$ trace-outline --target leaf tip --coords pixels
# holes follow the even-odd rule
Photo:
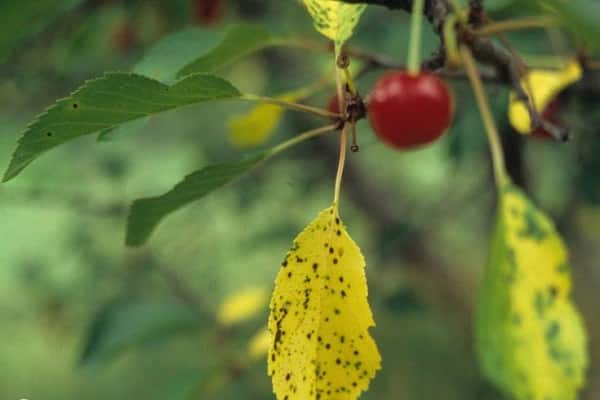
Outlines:
[[[151,222],[145,224],[142,222],[143,218],[141,216],[141,210],[144,199],[139,199],[132,202],[127,220],[125,240],[125,244],[127,247],[136,248],[143,246],[149,238],[156,224]]]

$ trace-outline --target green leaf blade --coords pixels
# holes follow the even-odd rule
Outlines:
[[[96,132],[110,129],[129,121],[184,106],[207,101],[238,98],[242,94],[226,80],[210,75],[192,75],[170,86],[140,75],[125,73],[110,73],[100,78],[86,82],[70,96],[59,101],[49,108],[27,127],[19,142],[3,178],[4,183],[15,177],[41,154],[70,140]]]
[[[176,81],[177,72],[186,65],[198,58],[198,54],[205,54],[217,45],[221,39],[221,34],[211,29],[196,27],[188,27],[184,29],[166,36],[146,51],[143,58],[135,67],[133,71],[135,73],[147,76],[162,82],[171,84]]]
[[[153,231],[163,218],[182,207],[207,195],[213,191],[231,182],[250,170],[267,157],[268,153],[263,153],[254,157],[242,161],[238,163],[220,164],[209,166],[199,170],[189,175],[168,192],[160,196],[136,200],[131,207],[127,224],[126,245],[135,247],[143,245],[148,239]]]
[[[210,51],[191,62],[185,66],[177,73],[177,77],[181,77],[196,73],[205,73],[212,72],[250,54],[272,45],[276,42],[273,37],[264,27],[248,24],[232,25],[226,33],[222,41]]]
[[[129,349],[159,340],[166,340],[180,333],[192,331],[199,328],[206,321],[206,316],[198,314],[188,306],[169,300],[153,301],[131,300],[119,300],[109,303],[100,309],[89,326],[80,356],[80,364],[87,365],[107,361],[112,359]]]

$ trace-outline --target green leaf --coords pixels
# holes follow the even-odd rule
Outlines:
[[[171,84],[177,80],[177,72],[183,67],[196,59],[198,54],[204,54],[214,47],[218,42],[221,35],[213,30],[203,29],[195,27],[181,30],[165,37],[147,51],[143,58],[135,67],[133,71],[135,73],[147,76],[167,84]]]
[[[228,82],[220,78],[208,75],[191,75],[171,86],[166,85],[155,80],[139,75],[127,73],[110,73],[100,78],[86,82],[70,96],[58,101],[26,128],[3,179],[7,181],[15,177],[29,164],[44,152],[73,139],[96,132],[110,129],[129,121],[180,107],[211,100],[239,98],[242,94]]]
[[[0,62],[14,52],[21,41],[36,34],[55,20],[58,16],[79,4],[83,0],[38,0],[25,3],[17,1],[4,1],[0,2]]]
[[[571,299],[571,278],[566,249],[551,220],[535,208],[522,192],[512,185],[506,185],[501,192],[497,223],[487,267],[481,289],[478,304],[476,326],[477,349],[483,374],[510,397],[517,400],[536,399],[563,400],[575,400],[582,385],[588,361],[586,332],[579,313]]]
[[[163,38],[146,52],[143,58],[133,69],[134,73],[146,76],[166,84],[172,84],[177,80],[176,75],[178,70],[195,58],[197,54],[206,52],[217,43],[220,35],[213,30],[191,27],[176,32]],[[134,121],[123,124],[117,127],[100,132],[97,139],[100,142],[110,142],[121,136],[134,134],[142,130],[151,118],[145,117]]]
[[[254,167],[261,161],[268,157],[269,153],[263,153],[254,157],[237,163],[221,164],[206,167],[189,175],[181,182],[168,192],[160,196],[136,200],[131,207],[127,225],[126,244],[130,246],[140,246],[145,243],[155,228],[164,217],[182,207],[205,196],[211,192],[229,183]]]
[[[151,302],[139,301],[121,301],[112,302],[100,309],[90,325],[80,358],[81,364],[86,364],[108,360],[135,346],[167,339],[176,334],[193,330],[201,326],[203,319],[187,306],[171,301],[155,301]]]
[[[500,1],[495,1],[503,4],[498,10],[510,15],[522,13],[528,14],[535,13],[545,13],[558,18],[564,24],[580,37],[585,45],[591,47],[597,47],[600,39],[600,5],[597,1],[591,0],[512,0]],[[489,6],[486,2],[486,10]]]
[[[545,0],[541,3],[547,6],[558,15],[560,19],[564,22],[578,35],[583,39],[586,44],[593,47],[597,47],[600,39],[600,5],[597,1],[585,0]]]
[[[121,137],[131,135],[141,131],[145,128],[149,121],[151,117],[144,117],[126,122],[117,126],[117,127],[107,129],[100,132],[97,137],[97,141],[101,143],[108,142],[112,142],[116,140]]]
[[[245,56],[275,44],[276,42],[272,35],[264,28],[260,26],[243,24],[230,27],[221,42],[209,52],[189,63],[178,72],[177,76],[181,77],[196,73],[201,73],[212,72]]]

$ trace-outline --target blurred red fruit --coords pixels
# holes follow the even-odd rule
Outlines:
[[[340,114],[340,110],[339,106],[338,97],[337,95],[333,95],[330,99],[328,103],[327,110],[333,113]]]
[[[201,25],[213,25],[217,24],[221,21],[223,13],[223,5],[222,0],[192,0],[192,11],[193,19],[194,23]]]
[[[132,49],[135,45],[137,41],[137,37],[135,29],[133,25],[129,21],[125,21],[118,24],[114,30],[111,36],[111,43],[113,48],[121,52],[126,53]]]

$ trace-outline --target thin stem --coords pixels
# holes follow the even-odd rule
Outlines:
[[[457,19],[455,14],[451,14],[444,23],[443,30],[443,36],[446,49],[446,62],[448,66],[452,67],[456,67],[460,65],[460,56],[458,50],[458,45],[456,31],[455,26],[456,28]]]
[[[267,156],[270,157],[278,154],[302,142],[321,135],[335,131],[339,127],[338,123],[325,126],[307,131],[296,136],[274,147],[268,152]]]
[[[271,104],[294,110],[312,114],[321,117],[327,118],[329,119],[334,118],[338,118],[341,116],[339,114],[331,112],[325,109],[310,106],[298,103],[288,101],[276,98],[246,94],[239,99],[250,101],[257,101]]]
[[[305,99],[311,96],[331,84],[330,77],[330,73],[324,75],[320,78],[304,86],[288,92],[282,94],[282,96],[277,96],[281,98],[283,96],[300,100]]]
[[[482,82],[481,78],[478,72],[476,64],[470,50],[466,46],[461,46],[460,50],[464,65],[475,95],[480,111],[485,128],[492,155],[492,159],[493,163],[495,180],[498,187],[504,186],[509,180],[506,170],[503,153],[499,136]]]
[[[463,10],[462,5],[458,0],[450,0],[450,3],[452,7],[452,14],[457,21],[460,21],[461,24],[464,25],[468,23],[468,13],[467,13]]]
[[[342,179],[345,164],[347,141],[347,128],[348,124],[347,123],[342,127],[342,131],[340,135],[340,150],[339,159],[334,189],[334,198],[333,202],[336,207],[339,203]],[[343,92],[342,79],[342,70],[337,67],[337,59],[336,62],[336,82],[339,106],[341,111],[346,109],[346,100]]]
[[[412,15],[410,39],[409,46],[408,65],[408,72],[411,74],[418,74],[420,67],[420,56],[421,40],[422,24],[424,8],[424,0],[414,0],[413,4]]]
[[[489,36],[509,32],[530,29],[540,29],[557,26],[559,23],[556,19],[549,17],[529,17],[489,23],[472,32],[479,36]]]
[[[351,74],[348,68],[344,68],[343,71],[345,78],[345,80],[352,95],[356,95],[357,93],[356,85],[355,84]]]
[[[340,150],[338,166],[336,176],[334,194],[334,204],[337,206],[339,203],[341,188],[342,180],[345,164],[346,157],[347,139],[347,131],[348,123],[343,128],[340,137]]]

